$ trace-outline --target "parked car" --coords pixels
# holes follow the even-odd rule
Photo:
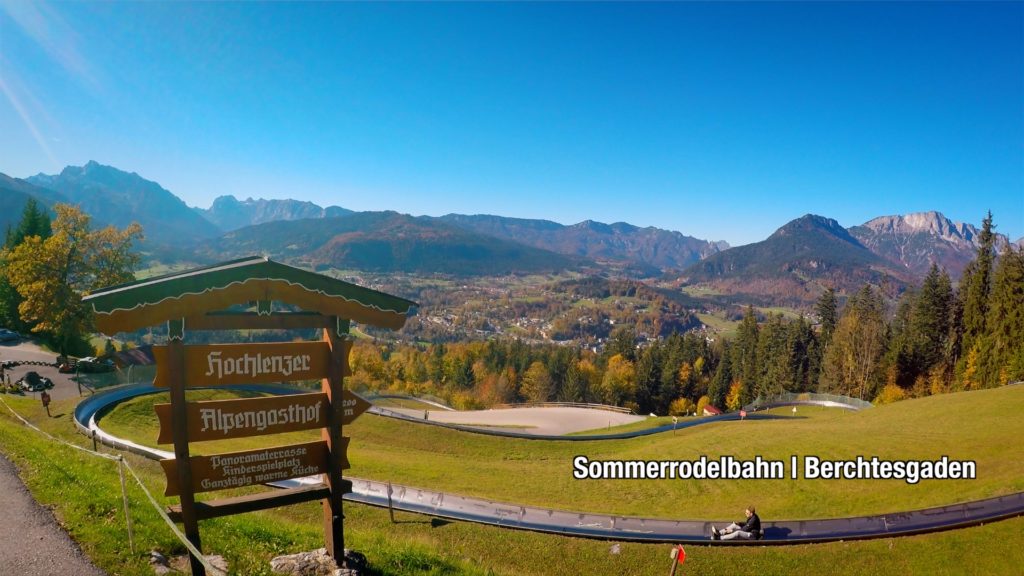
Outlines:
[[[48,378],[41,376],[36,371],[29,371],[20,379],[16,383],[22,390],[35,392],[45,390],[53,387],[52,381]]]
[[[4,328],[0,328],[0,342],[18,341],[23,337],[18,333]]]
[[[103,360],[96,357],[86,357],[78,360],[76,364],[77,367],[76,372],[89,373],[110,372],[115,370],[116,368],[112,360],[107,359]]]

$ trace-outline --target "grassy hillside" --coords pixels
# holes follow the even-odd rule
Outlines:
[[[631,575],[665,573],[668,568],[668,545],[621,543],[613,553],[609,542],[529,533],[465,523],[450,523],[399,512],[393,525],[385,511],[351,504],[346,505],[346,545],[369,555],[373,575],[402,576],[452,575],[537,576],[566,573]],[[1013,575],[1024,560],[1019,534],[1024,530],[1024,517],[982,526],[930,535],[871,541],[773,547],[715,548],[689,545],[683,574],[726,575],[755,573],[765,575],[819,574],[869,576],[883,573]],[[108,573],[126,576],[149,576],[148,550],[178,553],[183,551],[136,487],[129,488],[137,551],[133,556],[126,548],[117,472],[112,464],[55,444],[24,427],[0,407],[0,450],[15,461],[34,496],[52,509],[87,554]],[[322,546],[319,504],[309,504],[203,522],[201,526],[205,550],[227,556],[234,574],[258,576],[270,574],[266,562],[274,555]],[[61,417],[49,419],[34,399],[5,397],[17,410],[52,433],[83,445],[86,439],[73,431],[69,418],[74,402],[54,402],[53,410]],[[128,456],[152,491],[159,493],[164,481],[156,463]],[[666,499],[661,507],[673,508],[685,502]],[[1016,450],[1016,444],[1003,443],[1004,450]],[[360,421],[383,421],[366,415]],[[519,474],[507,487],[526,477]]]
[[[1024,490],[1024,460],[1005,440],[1024,436],[1024,420],[1019,418],[1018,407],[1024,403],[1024,386],[929,397],[855,412],[834,409],[800,408],[795,419],[789,411],[780,411],[779,419],[716,423],[642,438],[584,443],[496,438],[366,415],[344,430],[353,439],[349,449],[352,475],[512,502],[574,510],[672,518],[730,518],[753,497],[767,519],[825,518],[881,513],[935,506]],[[580,481],[572,478],[571,458],[581,454],[593,459],[694,459],[727,455],[746,460],[758,455],[787,462],[792,454],[844,460],[861,456],[896,460],[949,458],[977,461],[977,480],[923,481],[912,486],[901,480],[779,480],[715,481],[652,480]],[[153,443],[155,424],[152,407],[157,397],[140,398],[115,410],[102,421],[105,429],[143,443]],[[205,443],[198,448],[208,454],[264,444],[264,439]],[[275,439],[275,443],[309,438],[309,433]]]

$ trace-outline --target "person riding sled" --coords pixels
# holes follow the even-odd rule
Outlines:
[[[721,530],[712,525],[711,529],[712,535],[712,540],[724,540],[741,539],[745,540],[760,539],[761,535],[761,527],[760,520],[755,510],[754,506],[749,506],[745,509],[746,521],[741,525],[738,523],[733,523]]]

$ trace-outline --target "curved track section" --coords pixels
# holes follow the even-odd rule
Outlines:
[[[833,408],[841,408],[855,411],[872,407],[872,403],[859,399],[845,396],[817,393],[785,393],[765,399],[758,397],[749,405],[743,407],[743,409],[751,412],[786,406],[817,406]]]
[[[410,400],[429,405],[444,411],[455,411],[455,409],[439,402],[419,397],[401,394],[371,394],[362,396],[367,400],[372,401],[379,398],[382,399],[387,399]]]
[[[512,504],[352,477],[353,492],[344,496],[345,500],[455,520],[564,535],[625,541],[654,542],[686,542],[728,546],[747,545],[778,545],[892,537],[956,529],[1008,518],[1024,514],[1024,492],[981,500],[925,509],[881,515],[830,519],[762,522],[764,538],[757,541],[712,541],[709,537],[710,526],[728,524],[723,520],[675,520],[594,514]],[[128,399],[157,392],[150,384],[128,386],[101,392],[82,401],[74,412],[76,426],[84,433],[108,445],[153,459],[174,458],[172,453],[140,445],[103,432],[96,422],[117,404]],[[273,392],[281,394],[298,393],[306,390],[288,386],[242,386],[228,387],[237,390]],[[283,487],[319,481],[311,477],[274,484]],[[729,419],[721,417],[703,419],[690,425]],[[423,420],[404,418],[419,423]]]

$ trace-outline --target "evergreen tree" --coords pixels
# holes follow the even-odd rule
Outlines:
[[[686,385],[692,386],[692,365],[685,379],[680,377],[680,373],[685,362],[684,358],[685,352],[685,342],[683,337],[677,333],[673,333],[663,342],[660,382],[656,404],[659,409],[657,413],[662,413],[674,400],[680,397],[691,398],[692,390],[685,390]]]
[[[963,335],[961,345],[964,351],[970,350],[974,345],[976,340],[986,333],[986,323],[988,319],[989,303],[991,292],[995,237],[993,231],[992,216],[990,211],[982,223],[982,229],[979,235],[979,248],[974,261],[966,268],[961,282]]]
[[[919,374],[923,374],[944,359],[947,342],[949,337],[953,295],[950,279],[944,271],[940,273],[937,267],[934,263],[923,283],[915,305],[911,321],[914,355],[920,364]]]
[[[897,306],[895,314],[888,328],[888,346],[884,362],[886,377],[886,384],[907,388],[912,387],[915,379],[922,369],[922,363],[916,354],[915,341],[915,334],[913,326],[915,309],[918,301],[918,293],[912,289],[908,289],[902,296]]]
[[[787,330],[783,322],[781,314],[770,316],[765,324],[760,328],[757,351],[757,362],[759,366],[759,372],[756,382],[754,392],[755,397],[767,398],[778,394],[787,389],[792,388]]]
[[[565,376],[565,384],[562,389],[560,399],[565,402],[586,402],[588,385],[580,369],[577,360],[570,363]]]
[[[987,358],[982,361],[983,378],[985,383],[1004,384],[1013,381],[1024,380],[1024,249],[1015,249],[1009,244],[1001,256],[995,270],[988,333],[986,340],[989,346],[985,348]]]
[[[625,326],[620,326],[613,331],[609,338],[604,354],[606,361],[617,354],[632,362],[636,361],[636,333],[633,328]]]
[[[635,400],[639,408],[639,412],[645,414],[657,411],[662,414],[667,413],[667,405],[660,408],[655,404],[660,392],[661,377],[662,347],[657,341],[645,348],[636,363],[636,391]]]
[[[738,379],[741,383],[739,394],[739,401],[745,405],[751,402],[758,387],[759,370],[757,352],[759,329],[756,316],[752,306],[749,306],[739,327],[736,339],[732,347],[732,372],[734,381]]]
[[[820,364],[820,350],[817,338],[810,325],[801,316],[798,320],[789,324],[787,332],[787,345],[789,356],[790,387],[786,390],[794,392],[811,392],[816,391]]]
[[[709,386],[708,396],[712,405],[719,408],[724,408],[726,395],[728,394],[733,377],[731,357],[731,346],[727,343],[723,343],[721,357],[715,373]]]
[[[838,320],[838,306],[834,288],[828,288],[819,299],[816,304],[815,310],[819,318],[821,326],[821,340],[822,346],[827,345],[830,341]]]
[[[28,237],[37,236],[44,240],[52,236],[51,220],[47,212],[41,208],[34,198],[29,198],[23,210],[21,219],[14,229],[8,228],[5,240],[5,248],[12,249],[20,244]]]

